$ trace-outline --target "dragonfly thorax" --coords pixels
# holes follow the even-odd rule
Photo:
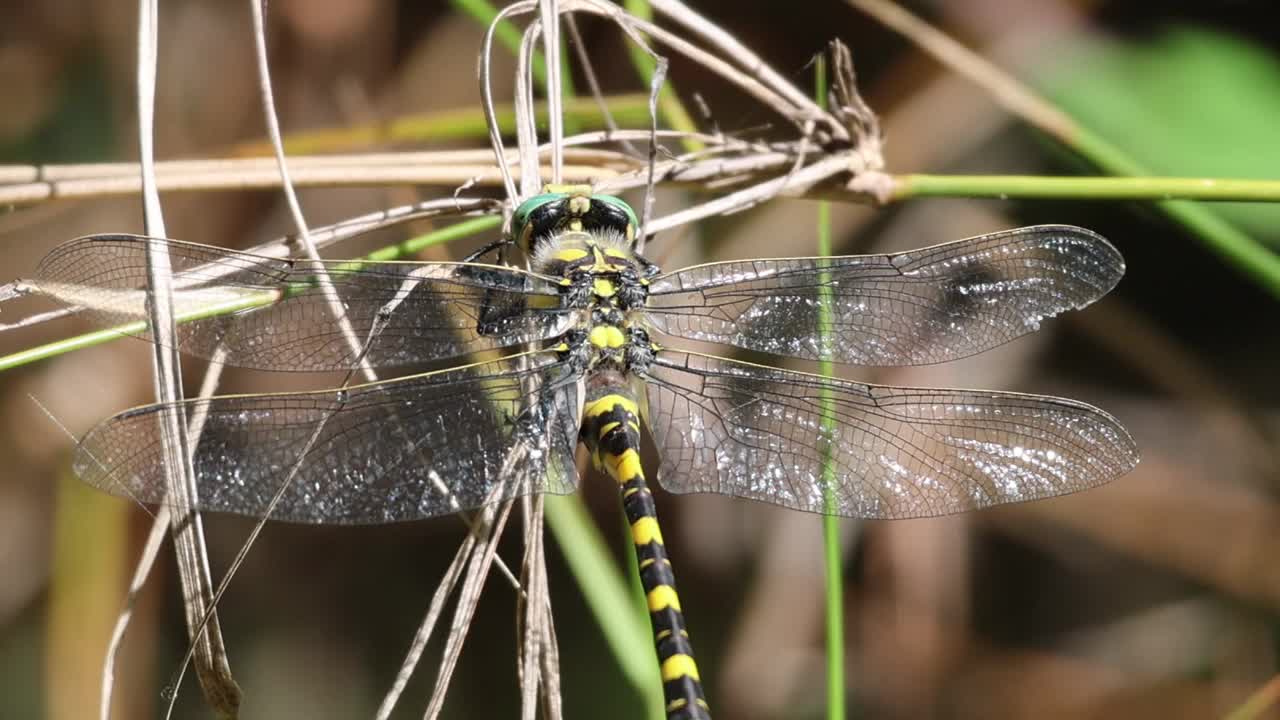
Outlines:
[[[564,285],[569,288],[569,306],[613,307],[626,311],[642,307],[647,299],[649,278],[657,272],[652,264],[635,254],[625,236],[609,231],[594,233],[568,231],[552,237],[540,245],[531,258],[531,265],[534,270],[552,276],[561,277]]]
[[[653,265],[634,253],[629,237],[613,231],[583,232],[569,230],[547,238],[532,255],[531,265],[534,270],[549,276],[562,278],[566,296],[563,302],[568,306],[583,309],[577,330],[564,336],[565,350],[590,370],[626,373],[647,364],[653,353],[648,334],[641,325],[639,311],[647,302],[649,279],[655,272]]]

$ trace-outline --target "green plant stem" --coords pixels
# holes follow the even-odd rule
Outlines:
[[[829,442],[822,445],[822,474],[824,498],[823,537],[825,573],[827,720],[843,720],[846,716],[844,681],[843,565],[840,542],[840,518],[835,513],[834,489],[837,485]],[[820,283],[819,326],[821,348],[828,347],[827,337],[833,321],[831,306],[834,300],[829,277],[825,273]],[[823,257],[832,255],[830,202],[819,200],[817,212],[817,254]],[[821,393],[821,427],[823,438],[835,437],[837,433],[834,400],[829,389],[824,387]],[[826,57],[819,56],[815,64],[815,90],[817,103],[825,109],[827,94]],[[820,374],[831,378],[835,372],[834,364],[825,349],[820,364]]]
[[[1252,278],[1276,297],[1280,299],[1280,257],[1204,205],[1185,201],[1189,199],[1280,201],[1280,180],[1209,180],[1136,177],[1149,175],[1149,171],[1118,147],[1091,131],[1076,124],[1068,146],[1103,170],[1114,175],[1131,177],[1114,179],[1119,181],[1132,180],[1140,187],[1145,179],[1173,184],[1182,179],[1185,191],[1158,195],[1156,206],[1172,219],[1187,228],[1211,250]],[[1197,189],[1192,186],[1198,182],[1204,183]],[[1240,194],[1232,197],[1232,190]]]
[[[1280,180],[1161,177],[1077,177],[937,175],[914,174],[892,176],[891,200],[921,197],[973,197],[1063,199],[1156,200],[1158,207],[1206,241],[1211,248],[1276,296],[1280,298],[1280,256],[1251,238],[1205,207],[1186,200],[1280,202]],[[1138,170],[1124,164],[1116,170]]]
[[[1280,299],[1280,257],[1204,205],[1183,200],[1167,199],[1156,203],[1157,207],[1170,217],[1187,228],[1209,248],[1264,287],[1276,297]],[[1105,171],[1117,175],[1140,176],[1149,174],[1146,168],[1126,155],[1123,150],[1091,131],[1077,125],[1071,147]],[[1280,181],[1219,180],[1220,183],[1270,185],[1271,194],[1255,199],[1280,202]],[[1200,199],[1193,194],[1178,197]]]
[[[651,720],[661,720],[664,716],[664,697],[654,669],[657,665],[656,653],[649,634],[648,618],[636,612],[631,590],[621,576],[608,551],[605,543],[582,503],[580,493],[567,496],[547,496],[545,502],[546,520],[606,641],[630,683],[637,689],[646,707],[645,716]]]
[[[1179,177],[1061,177],[1005,175],[953,175],[908,174],[892,176],[891,200],[938,196],[1054,199],[1161,200],[1191,199],[1230,202],[1280,202],[1280,180],[1227,179]]]

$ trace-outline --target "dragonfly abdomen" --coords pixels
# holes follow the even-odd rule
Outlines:
[[[608,378],[615,373],[600,373],[583,411],[582,439],[591,452],[594,464],[618,483],[639,566],[642,586],[646,595],[663,684],[668,720],[709,720],[710,716],[677,591],[671,563],[666,552],[653,498],[646,482],[640,458],[640,418],[635,396],[625,384]]]

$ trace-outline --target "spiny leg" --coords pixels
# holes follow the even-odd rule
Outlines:
[[[626,517],[630,525],[643,588],[646,594],[664,688],[668,720],[711,720],[675,585],[673,570],[666,552],[657,518],[654,500],[646,484],[639,456],[640,429],[637,404],[626,391],[604,395],[589,403],[584,411],[583,436],[595,463],[620,485]]]

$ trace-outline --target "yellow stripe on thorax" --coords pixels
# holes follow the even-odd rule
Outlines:
[[[566,262],[573,262],[582,259],[588,255],[588,251],[582,248],[561,248],[554,253],[554,259]]]
[[[593,291],[596,296],[600,298],[609,298],[615,295],[617,291],[617,286],[613,281],[606,278],[596,277],[593,280]]]
[[[603,349],[610,348],[619,348],[626,344],[626,338],[622,331],[618,327],[611,325],[595,325],[590,331],[588,339],[593,346]]]

